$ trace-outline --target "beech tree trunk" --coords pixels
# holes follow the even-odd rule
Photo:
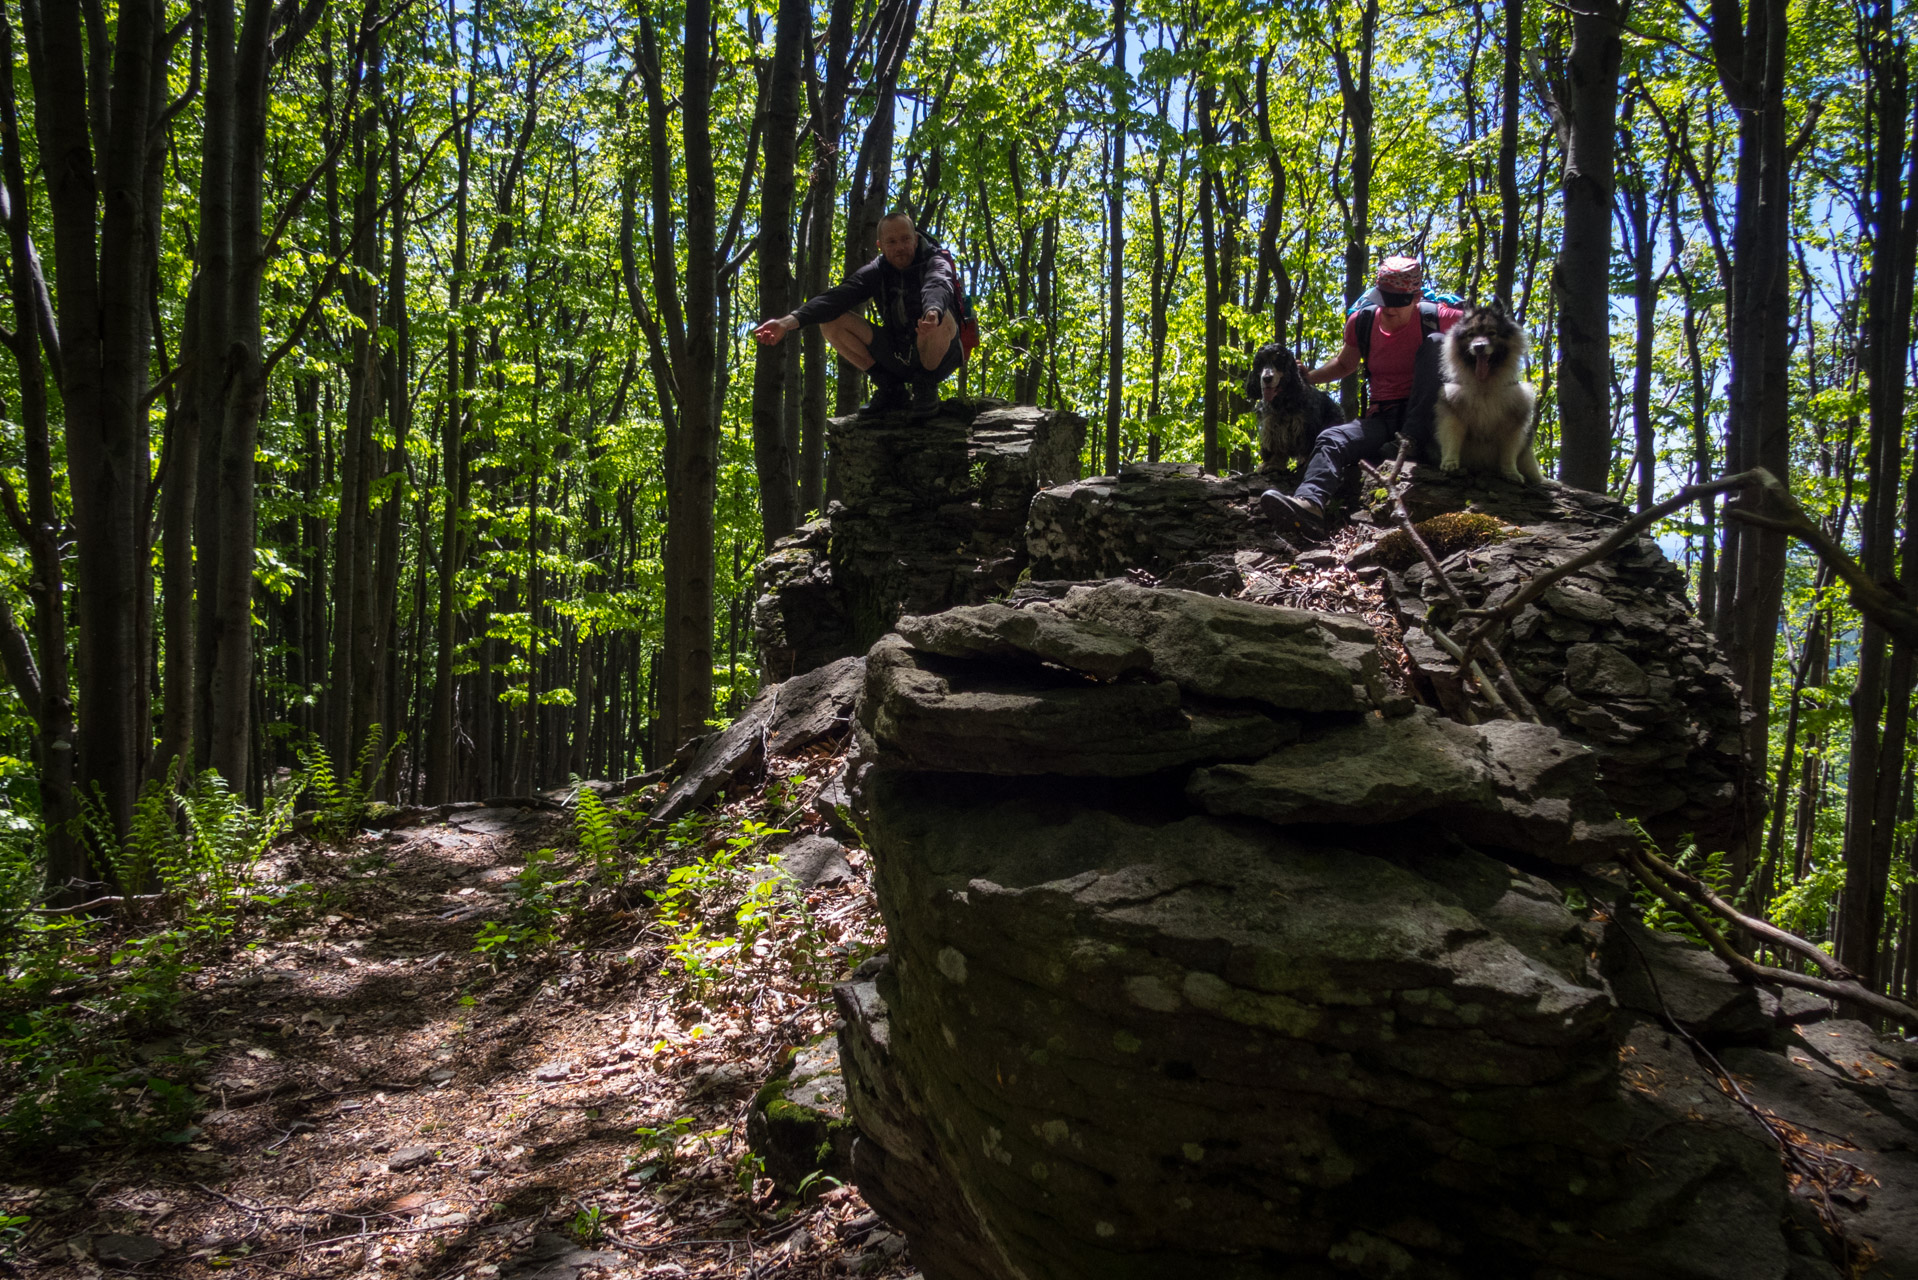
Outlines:
[[[809,273],[803,288],[810,297],[829,287],[837,256],[833,251],[845,109],[849,85],[854,0],[832,0],[828,10],[824,78],[815,112],[813,163],[808,199],[811,209],[806,256]],[[818,326],[809,326],[800,333],[804,363],[801,421],[800,510],[810,513],[822,509],[824,503],[826,395],[826,372],[836,356],[828,347]],[[842,367],[839,378],[848,376]]]
[[[1127,20],[1125,0],[1115,0],[1113,18],[1111,153],[1107,207],[1108,229],[1108,327],[1107,382],[1104,433],[1104,474],[1117,476],[1120,460],[1120,430],[1123,390],[1125,327],[1124,292],[1125,260],[1124,216],[1126,133],[1129,123],[1129,75],[1126,64]]]
[[[1368,0],[1362,12],[1356,50],[1348,50],[1337,8],[1332,9],[1333,51],[1340,88],[1345,124],[1351,139],[1349,195],[1340,198],[1346,221],[1345,298],[1349,306],[1368,289],[1371,275],[1370,216],[1370,190],[1373,173],[1374,123],[1372,72],[1379,9],[1378,0]],[[1347,414],[1357,416],[1360,372],[1356,372],[1342,381],[1342,399]],[[1334,351],[1342,339],[1334,338]]]
[[[1732,4],[1709,10],[1712,46],[1725,92],[1740,116],[1727,320],[1730,361],[1725,470],[1733,473],[1761,465],[1789,484],[1788,387],[1788,330],[1790,314],[1787,280],[1789,214],[1784,79],[1787,33],[1786,0],[1750,0],[1744,15]],[[1745,755],[1761,777],[1766,760],[1772,664],[1783,589],[1786,535],[1727,520],[1713,620],[1721,645],[1753,716],[1745,728]],[[1733,884],[1747,879],[1763,809],[1760,795],[1747,798],[1754,825],[1752,839],[1731,858]]]
[[[15,86],[13,29],[6,13],[0,10],[0,196],[7,235],[14,325],[7,343],[15,362],[27,497],[24,510],[10,485],[4,489],[6,516],[28,552],[31,569],[28,591],[33,604],[31,646],[8,609],[0,614],[0,650],[10,680],[35,723],[34,753],[47,855],[47,883],[57,887],[89,879],[86,851],[69,826],[79,811],[75,793],[74,709],[69,684],[65,578],[60,543],[62,522],[54,501],[54,470],[46,370],[48,351],[38,304],[47,287],[31,234],[31,204],[23,160]]]
[[[228,296],[225,341],[217,349],[222,378],[220,441],[214,489],[218,506],[211,537],[219,548],[209,628],[203,637],[208,687],[208,765],[218,770],[235,792],[247,794],[251,783],[254,679],[253,586],[257,522],[255,460],[266,389],[260,295],[266,266],[262,221],[271,0],[247,0],[232,72],[234,77]]]
[[[1569,103],[1564,103],[1570,127],[1562,179],[1563,231],[1553,279],[1559,322],[1560,480],[1595,493],[1607,491],[1612,445],[1611,416],[1610,288],[1615,138],[1621,41],[1615,0],[1595,0],[1574,13],[1572,46],[1568,65]]]
[[[437,804],[451,799],[457,785],[454,664],[458,638],[457,576],[464,563],[465,515],[470,473],[465,446],[475,336],[471,328],[449,323],[459,318],[469,258],[471,161],[480,51],[480,6],[477,0],[470,18],[471,46],[463,100],[457,87],[449,91],[452,111],[459,120],[455,153],[454,237],[447,288],[446,410],[441,427],[441,481],[444,492],[436,587],[436,640],[431,712],[425,745],[427,802]],[[456,33],[450,55],[458,57]]]
[[[795,306],[791,265],[793,245],[792,219],[802,58],[812,16],[807,0],[779,0],[768,88],[768,108],[764,140],[765,172],[762,182],[757,247],[760,318],[784,316]],[[754,456],[761,499],[762,545],[767,551],[797,524],[794,461],[786,433],[785,400],[788,393],[789,348],[784,345],[756,348],[752,410]]]
[[[1220,402],[1220,349],[1223,327],[1220,314],[1221,287],[1215,185],[1209,170],[1218,142],[1216,119],[1216,92],[1207,66],[1198,89],[1198,119],[1201,160],[1199,165],[1201,250],[1205,305],[1205,367],[1202,397],[1202,470],[1210,475],[1222,471],[1224,462],[1219,441]],[[1212,43],[1205,39],[1200,45],[1203,60],[1208,62]]]
[[[1893,579],[1894,556],[1903,551],[1901,582],[1908,592],[1918,580],[1917,480],[1909,482],[1903,494],[1904,547],[1897,546],[1901,475],[1910,457],[1905,425],[1905,370],[1910,351],[1914,262],[1918,257],[1918,150],[1910,142],[1909,89],[1904,50],[1894,37],[1893,5],[1876,0],[1865,17],[1867,100],[1873,137],[1867,174],[1871,255],[1865,287],[1862,370],[1868,382],[1867,476],[1860,529],[1860,565],[1875,581]],[[1915,656],[1910,646],[1892,643],[1885,629],[1867,620],[1860,638],[1857,682],[1851,700],[1851,767],[1846,799],[1845,876],[1837,932],[1839,960],[1867,976],[1878,968],[1906,750]]]
[[[116,835],[126,832],[148,749],[143,619],[150,599],[146,510],[150,471],[145,400],[149,347],[147,173],[159,10],[155,0],[120,0],[109,68],[90,64],[79,3],[22,0],[23,28],[35,102],[34,125],[52,218],[60,374],[76,557],[79,639],[75,686],[78,696],[77,786],[100,800],[103,820]],[[89,871],[72,865],[49,877],[69,897]]]
[[[1523,211],[1517,176],[1519,97],[1521,90],[1521,61],[1523,50],[1523,0],[1503,0],[1504,39],[1500,89],[1501,97],[1500,138],[1497,165],[1500,200],[1500,225],[1493,297],[1504,302],[1515,317],[1518,313],[1515,291],[1519,245],[1523,236]]]

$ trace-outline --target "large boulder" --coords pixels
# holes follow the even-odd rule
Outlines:
[[[1197,465],[1173,463],[1123,463],[1117,477],[1097,477],[1049,488],[1034,497],[1024,534],[1035,577],[1051,579],[1107,578],[1138,569],[1162,576],[1187,565],[1245,549],[1287,553],[1292,549],[1253,513],[1253,501],[1273,480],[1263,475],[1221,477],[1205,475]]]
[[[1689,607],[1684,577],[1650,538],[1640,536],[1606,559],[1561,580],[1515,617],[1501,651],[1542,719],[1598,753],[1600,783],[1617,808],[1663,842],[1694,835],[1705,848],[1724,848],[1744,835],[1762,790],[1740,755],[1740,694],[1713,638]],[[1417,521],[1460,510],[1494,517],[1512,531],[1508,537],[1446,556],[1440,562],[1470,607],[1501,602],[1539,572],[1577,556],[1611,534],[1630,512],[1607,497],[1560,485],[1517,486],[1484,477],[1447,477],[1435,467],[1417,467],[1405,498]],[[1423,632],[1425,623],[1455,629],[1457,609],[1421,561],[1392,576],[1390,601],[1405,629],[1405,648],[1421,695],[1455,715],[1464,715],[1468,699],[1455,662]]]
[[[1693,1059],[1688,1043],[1654,1023],[1623,1020],[1592,956],[1604,943],[1567,910],[1554,886],[1446,837],[1400,825],[1381,838],[1175,813],[1162,794],[1080,792],[1024,780],[958,780],[879,768],[864,788],[892,963],[839,991],[855,1143],[853,1173],[866,1197],[908,1235],[927,1280],[1270,1275],[1835,1278],[1821,1235],[1796,1222],[1775,1146]],[[1903,1182],[1913,1162],[1893,1145],[1879,1162]]]
[[[1349,619],[1118,582],[1024,586],[1003,604],[905,620],[869,654],[850,793],[872,860],[891,951],[837,990],[853,1176],[872,1204],[905,1232],[927,1280],[1143,1280],[1166,1276],[1677,1277],[1686,1280],[1832,1280],[1840,1274],[1789,1192],[1774,1140],[1693,1059],[1693,1043],[1772,1054],[1792,1023],[1778,992],[1750,998],[1708,954],[1587,919],[1569,909],[1552,864],[1603,864],[1631,837],[1601,786],[1602,754],[1554,727],[1505,721],[1465,726],[1405,704],[1381,684],[1376,652]],[[1913,1160],[1889,1146],[1877,1165],[1902,1186]],[[1895,1208],[1885,1209],[1879,1251],[1902,1249]],[[1586,871],[1581,893],[1609,884]]]
[[[728,728],[697,741],[686,764],[650,811],[658,822],[668,822],[702,805],[726,788],[736,778],[760,768],[766,755],[791,758],[820,741],[844,737],[849,727],[854,701],[865,677],[865,659],[849,656],[786,681],[765,686]]]
[[[1026,513],[1035,492],[1076,477],[1086,421],[1068,412],[981,399],[947,401],[939,415],[926,422],[899,415],[836,418],[827,425],[834,495],[825,516],[777,543],[756,570],[755,626],[763,672],[768,679],[784,679],[840,657],[862,653],[904,613],[929,614],[955,605],[979,603],[1006,592],[1027,566]]]

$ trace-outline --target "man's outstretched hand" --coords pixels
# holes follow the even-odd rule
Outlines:
[[[778,317],[764,322],[753,331],[754,338],[762,344],[769,346],[777,345],[785,335],[798,327],[789,317]]]
[[[919,335],[924,336],[933,333],[941,323],[942,317],[940,312],[935,309],[928,309],[919,319],[917,323],[917,331]]]

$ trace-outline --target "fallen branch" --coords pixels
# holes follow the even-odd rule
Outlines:
[[[25,910],[34,914],[53,916],[72,915],[105,906],[148,903],[161,900],[165,895],[159,894],[145,894],[132,896],[112,895],[96,898],[86,902],[64,906],[26,908]]]
[[[203,1183],[190,1184],[202,1192],[219,1199],[231,1206],[244,1212],[259,1215],[276,1212],[299,1214],[360,1221],[363,1228],[371,1218],[400,1218],[400,1214],[379,1210],[351,1212],[326,1208],[310,1208],[281,1204],[263,1204],[251,1205],[240,1199],[222,1192]]]
[[[1423,629],[1476,681],[1481,692],[1497,711],[1513,718],[1540,724],[1539,717],[1498,653],[1488,646],[1485,651],[1497,681],[1488,679],[1476,660],[1469,656],[1471,646],[1459,646],[1439,628],[1428,625]],[[1393,505],[1395,523],[1407,537],[1439,585],[1462,615],[1469,610],[1467,602],[1413,523],[1403,500],[1403,491],[1396,482],[1396,465],[1390,481],[1369,463],[1361,461],[1361,465],[1374,481],[1384,484]],[[1402,438],[1399,461],[1403,461],[1407,446]]]
[[[1670,1011],[1650,962],[1628,924],[1618,920],[1619,933],[1633,949],[1660,1010],[1662,1022],[1690,1044],[1695,1056],[1709,1066],[1717,1088],[1762,1126],[1778,1148],[1782,1161],[1797,1172],[1818,1195],[1817,1211],[1821,1222],[1848,1258],[1856,1255],[1857,1247],[1844,1230],[1829,1196],[1834,1184],[1850,1187],[1865,1177],[1857,1167],[1826,1152],[1808,1153],[1794,1140],[1786,1122],[1758,1107],[1716,1055]]]
[[[1754,984],[1767,983],[1810,991],[1830,999],[1854,1003],[1908,1027],[1918,1027],[1918,1008],[1850,980],[1829,980],[1755,963],[1732,946],[1693,900],[1670,885],[1653,867],[1643,851],[1635,850],[1626,855],[1627,865],[1646,887],[1681,914],[1714,953],[1743,981]]]
[[[1665,861],[1648,849],[1639,849],[1639,854],[1659,875],[1711,909],[1731,924],[1814,963],[1832,979],[1838,981],[1858,981],[1857,975],[1814,944],[1768,922],[1741,912],[1714,892],[1703,880]]]
[[[1730,490],[1777,482],[1763,468],[1757,468],[1717,480],[1686,487],[1673,497],[1635,516],[1594,546],[1538,574],[1500,604],[1491,608],[1467,610],[1461,615],[1479,618],[1477,625],[1458,644],[1467,653],[1484,643],[1497,627],[1511,620],[1526,606],[1560,580],[1588,566],[1604,560],[1658,522],[1700,499]]]
[[[1897,594],[1896,589],[1871,579],[1867,573],[1820,524],[1811,518],[1770,473],[1758,469],[1763,487],[1783,506],[1787,514],[1781,517],[1767,516],[1735,506],[1727,506],[1724,515],[1750,525],[1787,534],[1806,544],[1848,589],[1850,604],[1864,617],[1885,629],[1896,641],[1918,648],[1918,608]]]

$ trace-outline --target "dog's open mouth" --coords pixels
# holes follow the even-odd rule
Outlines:
[[[1491,372],[1491,355],[1490,344],[1481,340],[1471,343],[1470,352],[1473,357],[1476,377],[1481,381],[1487,380]]]
[[[1275,399],[1278,388],[1278,379],[1273,376],[1267,376],[1261,379],[1261,400],[1265,403],[1270,403]]]

